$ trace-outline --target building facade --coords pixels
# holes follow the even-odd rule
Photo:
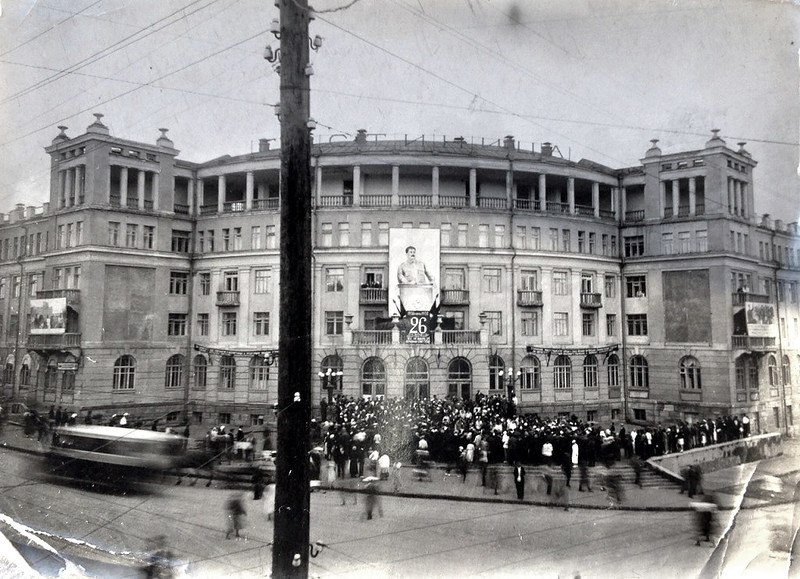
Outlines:
[[[793,382],[800,380],[800,243],[796,224],[754,215],[753,160],[742,144],[734,151],[715,133],[700,149],[666,154],[653,142],[638,166],[614,169],[588,161],[566,161],[551,144],[523,151],[511,136],[489,145],[457,140],[382,141],[360,130],[356,138],[313,145],[313,301],[314,403],[340,392],[351,396],[474,396],[477,391],[514,396],[523,411],[544,415],[575,414],[585,420],[673,421],[731,413],[749,413],[758,431],[792,427]],[[84,134],[70,139],[63,128],[46,150],[51,157],[50,199],[41,208],[18,206],[0,222],[0,305],[4,394],[32,405],[57,405],[102,415],[126,411],[141,417],[257,425],[271,420],[277,392],[277,364],[280,210],[280,153],[262,139],[259,152],[197,163],[181,160],[165,129],[154,145],[113,137],[98,114]],[[428,271],[422,291],[400,275],[398,262],[408,267],[407,245],[413,245]]]

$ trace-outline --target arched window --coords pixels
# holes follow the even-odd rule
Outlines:
[[[384,396],[386,384],[386,373],[384,364],[382,360],[376,357],[366,359],[362,367],[361,384],[362,382],[362,395],[370,397],[375,396]]]
[[[62,400],[69,401],[71,396],[73,396],[75,387],[75,370],[64,370],[62,373],[62,387],[61,396]],[[70,354],[67,354],[64,359],[65,364],[73,364],[77,367],[77,359]]]
[[[584,388],[589,389],[593,389],[598,387],[598,374],[597,376],[598,369],[597,358],[593,355],[587,355],[583,362],[583,380]]]
[[[266,390],[269,377],[269,366],[265,357],[260,355],[256,355],[251,358],[249,367],[250,369],[250,388],[256,390]]]
[[[609,355],[606,363],[607,367],[608,379],[608,386],[611,388],[615,388],[619,387],[620,383],[619,378],[619,357],[615,354]]]
[[[193,361],[194,377],[193,387],[196,389],[205,389],[207,384],[207,366],[208,366],[206,358],[201,353],[195,356]]]
[[[323,393],[327,396],[331,401],[335,393],[337,394],[341,393],[342,387],[343,363],[341,357],[337,355],[328,355],[322,361],[318,375],[320,379],[320,386]]]
[[[225,355],[220,358],[220,389],[235,389],[236,373],[236,362],[233,355]]]
[[[427,362],[422,357],[412,357],[407,361],[405,371],[405,394],[407,398],[425,398],[429,397],[429,371]]]
[[[791,372],[790,359],[788,355],[784,355],[782,361],[782,377],[784,385],[791,385]]]
[[[4,368],[3,377],[3,381],[6,383],[12,383],[14,379],[14,355],[10,353],[7,357]]]
[[[567,389],[571,388],[571,359],[566,355],[560,355],[555,358],[554,365],[554,387],[557,389]]]
[[[497,355],[489,355],[489,390],[503,390],[504,386],[502,377],[499,373],[505,369],[504,359]]]
[[[31,368],[32,362],[30,354],[26,354],[23,359],[21,364],[20,373],[20,383],[22,386],[26,386],[30,385],[31,375]]]
[[[120,390],[133,389],[135,384],[135,368],[136,362],[132,355],[123,355],[118,358],[114,364],[113,377],[113,390]]]
[[[461,397],[465,399],[471,398],[471,385],[472,375],[471,366],[468,360],[462,357],[452,359],[448,366],[448,397]]]
[[[681,388],[686,389],[701,389],[702,385],[701,376],[701,369],[699,363],[695,357],[687,356],[680,361],[680,372]]]
[[[48,360],[45,375],[45,390],[52,391],[50,395],[55,397],[55,391],[57,387],[57,366],[58,362],[55,356],[51,356]]]
[[[181,388],[183,384],[184,360],[184,356],[180,354],[175,354],[168,359],[166,364],[165,383],[165,388]]]
[[[541,368],[539,359],[536,356],[528,355],[521,361],[520,374],[521,389],[528,390],[541,390]]]
[[[649,389],[649,370],[647,361],[645,357],[640,355],[631,356],[630,363],[630,384],[631,388],[645,389]]]
[[[778,377],[777,362],[774,355],[770,355],[768,361],[768,378],[770,387],[774,387],[778,385]]]

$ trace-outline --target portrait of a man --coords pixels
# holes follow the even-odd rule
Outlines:
[[[429,271],[425,263],[417,259],[416,254],[416,249],[413,245],[405,248],[406,260],[399,266],[397,271],[398,283],[403,284],[430,284],[434,283],[434,277]]]

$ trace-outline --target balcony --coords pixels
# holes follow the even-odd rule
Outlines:
[[[604,219],[616,219],[616,215],[614,211],[612,210],[600,209],[600,217]]]
[[[441,343],[445,344],[480,345],[480,331],[476,330],[437,330],[441,337]]]
[[[27,350],[61,350],[73,348],[79,348],[81,344],[81,333],[65,333],[63,334],[30,334],[27,339],[26,346]]]
[[[517,305],[522,306],[530,306],[539,307],[543,306],[542,295],[542,291],[536,290],[517,290]]]
[[[360,292],[359,303],[365,305],[385,305],[388,301],[388,289],[384,288],[360,288]]]
[[[459,289],[445,289],[441,291],[441,305],[469,305],[469,290]]]
[[[217,298],[216,302],[217,306],[240,306],[240,291],[217,291]]]
[[[257,199],[253,199],[252,206],[254,210],[272,210],[279,209],[280,203],[278,197],[273,197],[271,198]]]
[[[353,197],[349,195],[330,195],[326,196],[321,196],[319,205],[323,207],[348,207],[353,205]]]
[[[771,303],[771,299],[769,295],[751,293],[749,292],[736,292],[732,294],[732,302],[734,306],[744,306],[746,302],[761,303],[767,304]]]
[[[477,200],[477,205],[482,208],[499,209],[506,209],[506,198],[501,198],[479,197]]]
[[[570,214],[570,207],[569,203],[556,202],[552,201],[546,201],[546,208],[547,212],[552,213],[559,213]]]
[[[432,196],[421,194],[415,194],[413,195],[399,195],[399,205],[405,207],[432,207]]]
[[[625,222],[640,222],[645,220],[645,214],[644,210],[635,210],[633,211],[626,211],[625,216]]]
[[[187,215],[189,214],[189,205],[185,204],[181,204],[175,203],[173,207],[173,209],[174,213],[178,214]]]
[[[246,206],[245,201],[232,201],[223,203],[223,212],[240,212],[245,211]]]
[[[41,299],[66,298],[67,305],[80,303],[80,290],[76,289],[51,289],[49,290],[40,290],[36,292],[36,298]]]
[[[518,198],[514,200],[514,205],[515,209],[527,211],[540,211],[539,199],[524,199]]]
[[[379,194],[375,195],[362,195],[360,198],[360,205],[363,207],[387,207],[391,206],[391,202],[392,196],[389,194]]]
[[[203,215],[212,214],[217,213],[217,205],[215,204],[207,204],[209,205],[204,205],[200,207],[200,214]]]
[[[678,209],[678,216],[681,217],[685,217],[690,215],[690,206],[686,205],[680,205]]]
[[[352,345],[387,345],[392,343],[392,330],[353,330],[352,335]]]
[[[439,203],[440,207],[448,207],[453,208],[466,207],[468,204],[468,198],[465,196],[439,196]]]
[[[733,349],[742,349],[748,351],[761,352],[776,351],[776,337],[770,337],[740,336],[734,335],[732,338],[732,345]]]
[[[602,296],[600,293],[586,292],[582,292],[580,295],[580,306],[586,308],[598,308],[602,307]]]
[[[576,205],[575,208],[577,214],[584,216],[594,216],[594,209],[592,206],[588,206]]]

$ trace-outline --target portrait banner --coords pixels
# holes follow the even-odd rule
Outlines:
[[[773,304],[769,304],[750,302],[745,302],[745,308],[747,331],[747,335],[755,337],[772,337],[776,336],[776,320],[775,307]]]
[[[66,298],[49,298],[45,299],[30,299],[30,334],[64,334],[66,330]]]
[[[428,312],[433,308],[439,294],[440,258],[440,231],[436,229],[423,229],[398,228],[389,230],[389,288],[390,300],[389,309],[391,316],[396,314],[401,318],[405,318],[409,312]]]

